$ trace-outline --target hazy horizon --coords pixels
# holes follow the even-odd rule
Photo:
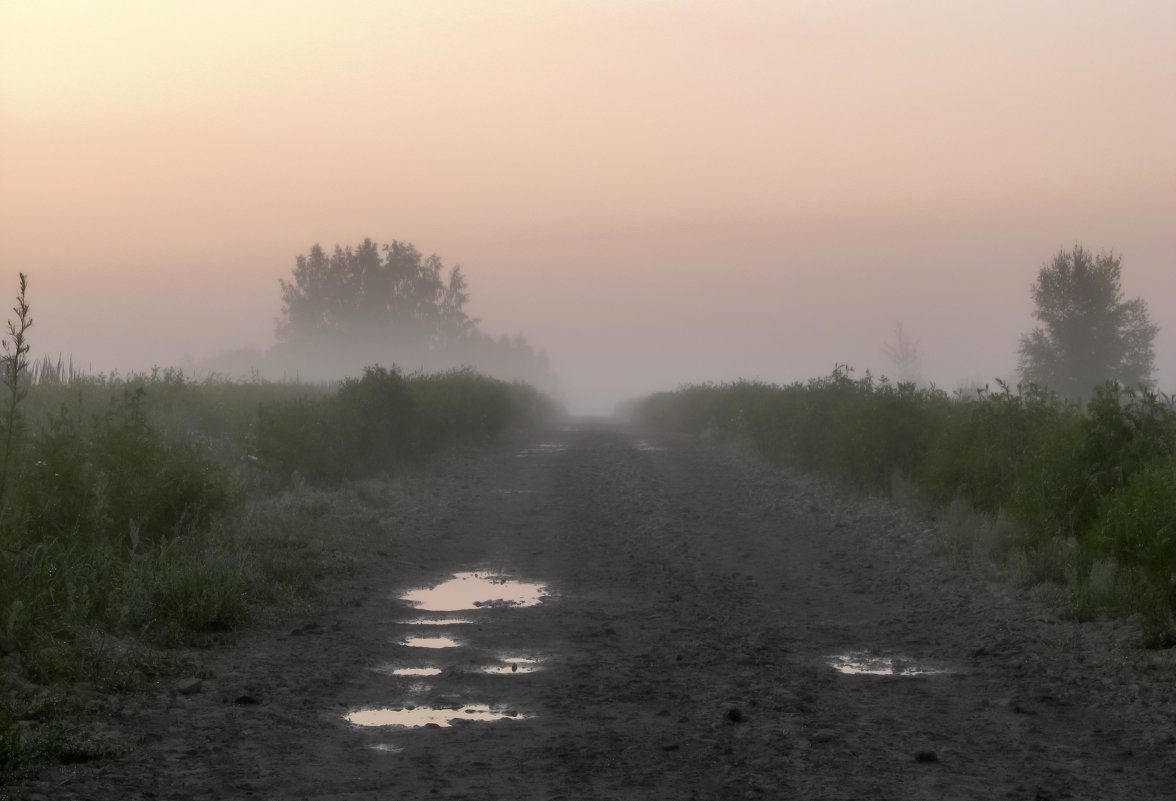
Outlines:
[[[1034,326],[1029,288],[1042,264],[1073,244],[1122,256],[1124,294],[1145,299],[1160,331],[1155,344],[1160,389],[1176,391],[1175,151],[1176,6],[1166,2],[743,2],[276,3],[0,2],[0,211],[0,299],[15,296],[18,270],[30,275],[32,357],[61,355],[95,371],[146,369],[272,344],[282,279],[311,247],[402,240],[463,269],[470,284],[469,312],[492,335],[521,333],[547,352],[573,412],[607,414],[618,400],[688,382],[750,378],[783,383],[828,374],[836,363],[891,373],[883,348],[898,323],[920,345],[925,376],[945,388],[1015,376],[1017,338]]]

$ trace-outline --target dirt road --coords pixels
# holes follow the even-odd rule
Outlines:
[[[1134,652],[1112,626],[1068,624],[944,546],[943,535],[880,500],[852,498],[811,479],[788,476],[686,441],[647,440],[608,427],[583,427],[505,446],[457,465],[449,475],[368,485],[360,495],[371,513],[396,520],[398,532],[352,576],[332,588],[321,615],[249,636],[229,651],[200,655],[207,676],[190,695],[167,685],[108,725],[143,737],[141,748],[109,763],[53,768],[20,792],[50,799],[745,799],[1163,799],[1176,797],[1176,661],[1171,653]],[[422,609],[400,597],[468,571],[498,578],[471,609]],[[503,579],[540,584],[535,603],[507,603],[516,587]],[[412,726],[371,725],[374,708]]]

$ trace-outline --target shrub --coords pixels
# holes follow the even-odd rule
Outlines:
[[[1168,593],[1170,602],[1176,605],[1176,457],[1151,462],[1135,472],[1124,485],[1100,500],[1096,516],[1084,540],[1098,555],[1113,557],[1120,563],[1138,570],[1151,582]]]

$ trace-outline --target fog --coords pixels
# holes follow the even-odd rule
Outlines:
[[[920,346],[922,374],[943,388],[1015,376],[1017,338],[1033,326],[1029,287],[1043,263],[1075,243],[1121,255],[1126,296],[1145,298],[1161,331],[1155,343],[1160,387],[1176,390],[1176,225],[1176,104],[1171,103],[1176,7],[1167,2],[808,3],[606,2],[256,4],[40,3],[11,1],[0,5],[0,295],[15,295],[18,270],[30,274],[33,357],[62,355],[84,369],[124,372],[159,365],[207,366],[219,353],[272,347],[284,280],[310,247],[401,240],[462,269],[469,284],[468,313],[490,337],[521,335],[547,355],[572,412],[608,413],[619,400],[686,382],[750,378],[783,383],[828,374],[837,363],[891,373],[884,347],[899,323]]]

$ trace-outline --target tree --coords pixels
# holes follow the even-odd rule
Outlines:
[[[1021,379],[1052,389],[1064,398],[1079,401],[1089,396],[1095,387],[1107,381],[1115,381],[1129,387],[1150,385],[1154,366],[1153,340],[1159,328],[1149,320],[1146,304],[1142,299],[1124,300],[1120,282],[1120,259],[1111,253],[1095,256],[1077,244],[1072,251],[1061,251],[1041,269],[1031,292],[1036,308],[1033,316],[1043,324],[1019,340]]]
[[[396,241],[382,246],[367,238],[355,248],[337,246],[330,255],[316,243],[306,255],[298,255],[290,280],[281,279],[282,309],[276,324],[277,344],[263,358],[266,373],[318,380],[357,376],[369,365],[399,365],[410,371],[425,370],[433,371],[472,367],[488,375],[507,380],[523,380],[542,390],[553,391],[557,382],[544,353],[533,349],[522,337],[493,339],[479,330],[477,322],[463,310],[470,297],[460,266],[446,273],[438,255],[424,257],[412,244]],[[214,370],[241,373],[243,365],[253,368],[257,354],[244,353],[208,366]]]
[[[469,294],[460,267],[454,267],[443,280],[443,263],[435,254],[424,259],[412,244],[395,241],[382,247],[366,238],[356,249],[337,247],[329,257],[317,243],[307,256],[298,255],[291,281],[281,280],[282,312],[275,331],[280,343],[295,346],[313,345],[330,349],[376,346],[419,354],[439,350],[468,334],[476,324],[463,310]]]
[[[885,343],[884,349],[888,358],[896,372],[895,378],[900,382],[906,382],[918,384],[922,382],[923,378],[920,366],[921,358],[918,342],[911,340],[906,334],[903,326],[900,322],[896,327],[894,341]]]

